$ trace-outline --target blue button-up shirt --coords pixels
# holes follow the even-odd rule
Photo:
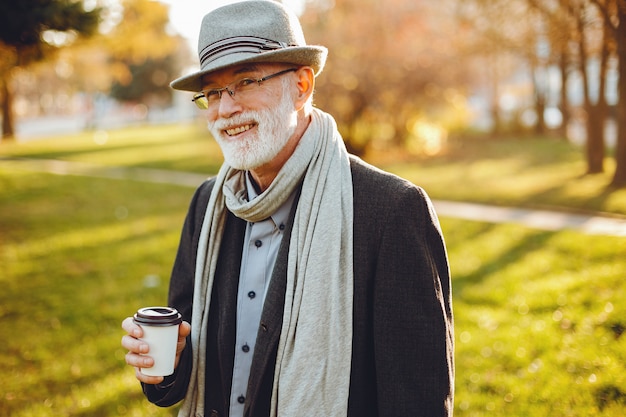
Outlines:
[[[239,280],[237,304],[236,344],[230,400],[230,406],[229,417],[236,417],[243,416],[246,393],[259,324],[265,298],[285,228],[295,196],[294,194],[267,219],[256,223],[248,223],[246,227]],[[246,177],[246,183],[249,200],[255,199],[258,195],[248,175]]]

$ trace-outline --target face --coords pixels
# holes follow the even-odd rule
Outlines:
[[[285,146],[294,133],[297,123],[297,113],[292,95],[293,81],[288,74],[268,80],[255,87],[253,94],[246,94],[245,100],[230,96],[226,91],[214,108],[209,109],[208,128],[220,146],[226,163],[235,169],[251,170],[271,162]],[[205,89],[218,88],[243,78],[261,78],[284,68],[258,66],[251,69],[246,67],[230,72],[219,74],[215,79],[223,82],[223,84],[205,83]]]

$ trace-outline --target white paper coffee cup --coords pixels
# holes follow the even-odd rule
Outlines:
[[[175,360],[179,326],[182,321],[181,315],[176,309],[168,307],[146,307],[138,310],[134,317],[134,322],[142,327],[143,335],[140,339],[149,345],[149,352],[144,355],[152,357],[154,361],[154,365],[149,368],[141,368],[141,372],[145,375],[152,376],[167,376],[173,374]]]

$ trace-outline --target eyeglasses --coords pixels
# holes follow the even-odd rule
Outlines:
[[[216,104],[221,100],[222,94],[225,90],[234,100],[236,95],[238,99],[243,99],[245,95],[255,91],[258,86],[262,83],[273,78],[293,71],[297,71],[297,68],[291,68],[271,74],[259,79],[251,78],[244,78],[233,82],[222,88],[213,89],[201,92],[195,95],[192,100],[199,109],[206,110],[210,107]]]

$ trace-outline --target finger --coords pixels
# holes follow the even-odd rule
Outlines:
[[[133,327],[137,326],[134,322],[132,317],[126,317],[122,322],[122,328],[125,330],[130,334],[133,328]]]
[[[142,373],[140,368],[135,368],[135,375],[138,380],[144,383],[148,384],[152,384],[152,385],[160,383],[164,380],[164,377],[160,376],[149,376]]]
[[[132,353],[145,354],[149,352],[149,345],[141,340],[128,335],[124,335],[121,340],[121,345],[127,350]]]
[[[191,330],[191,325],[190,327],[189,323],[183,321],[179,327],[179,332],[177,344],[177,354],[178,354],[183,350],[186,345],[186,337],[190,334]]]
[[[176,354],[178,354],[183,351],[186,345],[186,338],[179,338],[176,345]]]
[[[179,339],[177,344],[176,349],[175,366],[177,366],[181,355],[184,350],[186,346],[186,338],[183,338]]]
[[[122,321],[122,328],[130,335],[136,338],[140,338],[143,337],[143,332],[141,327],[135,323],[132,317],[128,317]]]
[[[125,360],[127,364],[133,367],[140,368],[151,368],[154,364],[154,360],[151,356],[145,355],[140,355],[132,352],[128,352],[125,356]]]
[[[141,327],[137,324],[134,321],[132,317],[127,317],[122,323],[122,328],[130,335],[134,337],[139,338],[143,337],[143,331]]]
[[[182,336],[182,338],[186,338],[191,332],[191,326],[188,322],[184,321],[183,321],[179,327],[179,340]]]

